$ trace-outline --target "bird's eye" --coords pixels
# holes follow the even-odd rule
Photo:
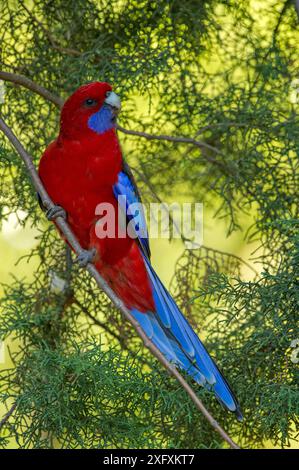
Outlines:
[[[111,92],[112,91],[107,91],[105,94],[106,98],[108,98],[110,96]]]
[[[93,106],[97,104],[97,100],[95,99],[89,98],[85,100],[84,104],[88,107],[89,107]]]

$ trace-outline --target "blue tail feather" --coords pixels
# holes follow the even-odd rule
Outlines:
[[[152,340],[155,345],[165,356],[169,362],[178,365],[189,373],[199,384],[204,385],[206,382],[205,378],[196,368],[186,356],[175,341],[167,336],[167,330],[166,333],[154,313],[150,312],[145,314],[133,309],[131,312],[149,338]]]
[[[153,295],[156,308],[155,312],[142,313],[134,309],[131,312],[139,323],[144,331],[168,360],[183,369],[199,383],[215,393],[217,399],[229,410],[235,413],[238,419],[242,420],[242,415],[237,401],[227,382],[190,325],[183,315],[170,295],[152,268],[148,260],[144,255],[144,259],[151,283],[153,291]]]

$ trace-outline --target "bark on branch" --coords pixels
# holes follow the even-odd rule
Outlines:
[[[14,83],[14,84],[23,86],[28,89],[38,94],[47,100],[55,104],[58,108],[62,107],[64,102],[62,98],[54,94],[45,88],[35,83],[35,82],[24,76],[19,74],[2,71],[0,71],[0,79]]]
[[[0,421],[0,430],[6,424],[10,417],[13,413],[17,406],[17,403],[15,402],[4,416]]]

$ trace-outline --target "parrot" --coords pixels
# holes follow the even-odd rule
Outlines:
[[[59,135],[46,149],[41,157],[38,170],[40,178],[54,205],[46,214],[49,220],[54,221],[59,215],[65,218],[81,245],[82,251],[77,260],[80,266],[86,266],[89,262],[93,263],[100,274],[133,315],[146,335],[169,362],[186,373],[198,384],[204,387],[212,393],[224,408],[233,413],[240,422],[243,418],[239,403],[229,384],[197,335],[156,273],[152,265],[148,234],[145,217],[141,216],[139,220],[142,230],[135,236],[98,236],[96,228],[102,219],[96,212],[96,207],[102,203],[107,204],[114,209],[116,226],[119,218],[120,195],[123,206],[121,209],[127,222],[131,221],[130,205],[142,200],[132,173],[123,156],[117,133],[117,117],[121,107],[120,97],[113,90],[109,83],[96,81],[81,85],[65,102],[61,110]]]

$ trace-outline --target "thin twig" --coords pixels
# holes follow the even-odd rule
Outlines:
[[[190,386],[174,366],[169,363],[159,350],[144,332],[139,324],[128,309],[121,300],[116,296],[114,292],[100,274],[94,265],[89,263],[86,268],[89,273],[95,280],[100,289],[105,293],[115,306],[122,312],[124,316],[132,325],[144,344],[171,375],[175,377],[189,396],[195,405],[213,427],[229,445],[231,448],[238,449],[239,447],[230,437],[209,412]],[[24,162],[33,184],[36,190],[40,196],[43,204],[46,209],[54,208],[54,204],[51,200],[44,187],[32,162],[31,158],[15,135],[5,122],[0,117],[0,128],[7,137],[18,153]],[[66,239],[73,248],[77,255],[81,254],[83,250],[68,224],[62,217],[57,217],[56,224]]]
[[[16,401],[4,416],[1,420],[0,423],[0,429],[4,426],[9,419],[10,417],[13,413],[17,406],[17,405]]]
[[[145,132],[130,130],[124,128],[119,125],[118,124],[117,129],[125,134],[130,135],[146,138],[148,140],[155,140],[168,141],[172,142],[179,143],[191,144],[200,148],[205,148],[210,150],[218,154],[221,154],[221,151],[217,148],[205,142],[197,140],[192,138],[186,137],[181,137],[165,135],[166,134],[158,135],[150,134]]]

